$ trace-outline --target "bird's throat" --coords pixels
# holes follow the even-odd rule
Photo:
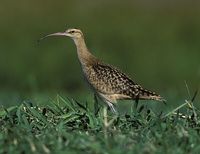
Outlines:
[[[95,62],[96,58],[90,53],[87,47],[83,38],[77,38],[79,39],[74,39],[74,40],[77,50],[78,57],[80,62],[82,66],[85,66],[90,64],[94,62]]]

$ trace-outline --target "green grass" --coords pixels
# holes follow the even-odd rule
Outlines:
[[[138,106],[132,106],[129,114],[123,114],[115,115],[108,111],[108,121],[109,125],[105,126],[105,120],[102,113],[102,109],[95,103],[97,108],[96,112],[85,103],[80,103],[75,100],[58,96],[48,104],[50,105],[36,105],[29,101],[17,106],[12,106],[8,108],[1,107],[0,112],[0,153],[94,153],[148,153],[199,153],[200,149],[200,111],[190,101],[186,101],[181,105],[168,112],[163,108],[162,112],[158,113],[144,104],[139,103]]]

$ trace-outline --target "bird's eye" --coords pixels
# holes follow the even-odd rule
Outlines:
[[[74,33],[76,31],[73,30],[71,31],[70,32],[70,33]]]

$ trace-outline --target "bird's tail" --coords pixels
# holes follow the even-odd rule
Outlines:
[[[165,103],[166,103],[166,100],[162,97],[154,92],[148,91],[150,90],[141,89],[139,93],[139,99],[150,100],[154,100],[159,101]]]

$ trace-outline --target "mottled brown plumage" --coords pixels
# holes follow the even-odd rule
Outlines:
[[[98,59],[90,53],[86,46],[84,39],[83,33],[78,29],[69,29],[62,33],[56,33],[48,35],[45,38],[49,36],[53,36],[62,35],[67,36],[73,39],[76,45],[78,57],[85,77],[87,80],[89,84],[97,95],[115,112],[115,110],[113,104],[114,103],[118,100],[130,99],[131,100],[137,100],[141,99],[148,100],[155,100],[164,102],[165,100],[159,95],[154,92],[144,89],[139,85],[137,84],[121,71],[118,69],[110,65],[106,64],[105,64]]]

